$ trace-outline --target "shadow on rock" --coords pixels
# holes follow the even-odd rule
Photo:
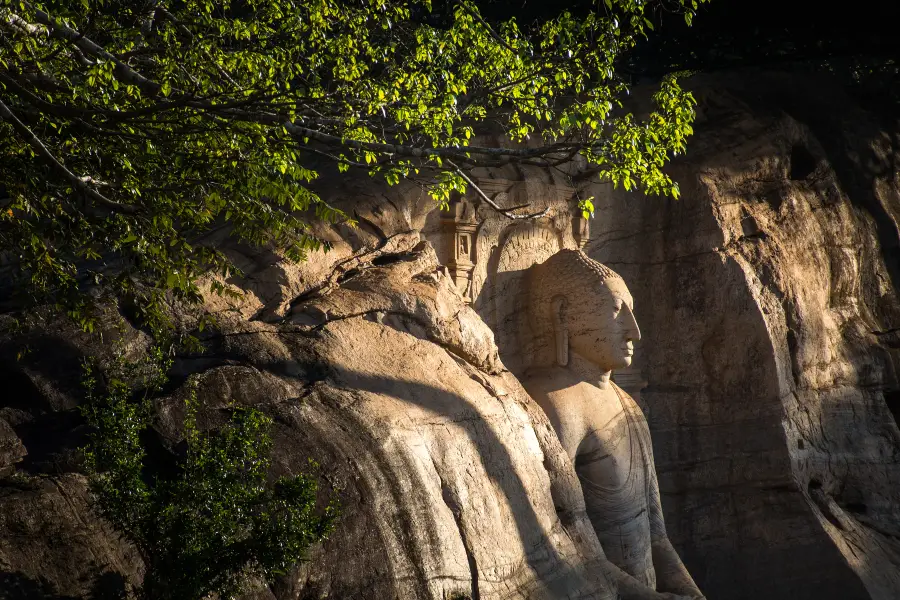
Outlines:
[[[0,572],[0,600],[79,600],[72,596],[58,594],[54,586],[46,580],[40,579],[36,580],[19,573]]]
[[[91,585],[89,594],[83,597],[60,594],[52,583],[42,578],[34,579],[22,573],[8,572],[0,572],[0,600],[124,600],[126,596],[126,580],[121,574],[112,572],[105,572],[96,577]]]

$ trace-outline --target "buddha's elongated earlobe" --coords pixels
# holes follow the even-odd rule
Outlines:
[[[566,366],[568,362],[568,332],[565,324],[564,313],[566,306],[566,299],[562,296],[558,296],[552,299],[551,306],[552,315],[556,352],[556,360],[559,366]]]

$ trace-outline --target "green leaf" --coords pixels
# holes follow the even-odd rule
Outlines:
[[[647,2],[605,0],[578,13],[551,10],[526,28],[509,17],[482,22],[478,2],[456,3],[437,27],[421,16],[432,8],[428,0],[353,2],[166,2],[171,18],[156,20],[149,32],[129,3],[66,1],[42,4],[43,10],[123,62],[73,57],[69,41],[13,35],[0,54],[0,69],[24,88],[4,100],[66,171],[46,168],[52,161],[37,160],[34,141],[0,122],[0,163],[13,201],[0,212],[0,251],[16,255],[14,282],[33,303],[54,305],[85,328],[97,295],[140,303],[145,326],[162,340],[172,333],[171,296],[200,308],[199,277],[234,269],[228,258],[193,243],[223,229],[244,243],[266,247],[288,260],[303,260],[303,252],[323,243],[312,233],[324,230],[314,221],[353,222],[311,191],[319,171],[344,173],[360,162],[393,186],[414,173],[427,180],[431,197],[441,206],[466,185],[446,158],[466,170],[544,160],[557,140],[576,140],[578,159],[604,179],[644,193],[678,195],[677,188],[663,170],[670,157],[686,151],[696,102],[671,76],[661,80],[652,113],[643,118],[618,109],[629,91],[615,70],[645,32],[653,29]],[[90,293],[81,282],[92,281],[87,260],[109,260],[110,270]],[[699,0],[673,0],[666,6],[691,20]],[[59,84],[48,86],[19,75],[37,70]],[[67,173],[76,173],[91,190],[76,190]],[[534,156],[516,154],[525,142]]]
[[[236,595],[249,575],[270,579],[283,573],[303,556],[309,546],[324,538],[331,530],[338,513],[334,501],[322,512],[316,512],[317,486],[313,479],[304,475],[283,477],[269,485],[267,476],[271,462],[271,418],[252,408],[232,408],[231,418],[216,432],[203,431],[196,425],[202,408],[197,396],[198,379],[188,380],[183,428],[186,450],[173,472],[145,479],[144,432],[150,424],[153,407],[147,393],[158,393],[166,382],[165,372],[171,367],[170,351],[157,345],[138,363],[124,360],[124,347],[117,348],[117,356],[106,374],[107,384],[101,388],[97,365],[86,361],[83,381],[88,400],[80,406],[82,413],[95,432],[84,452],[98,511],[139,552],[147,566],[137,596],[167,600]],[[134,394],[136,389],[146,390],[143,396]],[[202,331],[207,321],[201,320],[199,326]],[[230,559],[220,560],[224,552]]]

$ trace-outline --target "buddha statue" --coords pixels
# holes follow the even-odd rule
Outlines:
[[[563,250],[528,271],[530,319],[534,330],[534,361],[522,380],[527,390],[546,413],[577,472],[584,494],[587,512],[608,561],[608,576],[618,583],[620,597],[626,600],[700,599],[704,598],[667,537],[661,506],[648,423],[635,401],[611,380],[611,372],[631,365],[634,342],[641,338],[633,312],[633,300],[621,276],[577,250]]]

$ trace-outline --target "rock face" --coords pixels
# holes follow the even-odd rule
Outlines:
[[[308,458],[317,460],[323,490],[335,489],[344,510],[337,531],[289,575],[246,596],[261,600],[328,598],[616,598],[615,585],[605,579],[600,544],[588,520],[579,479],[549,422],[516,379],[540,350],[527,335],[526,271],[561,249],[579,249],[616,270],[629,284],[643,336],[631,367],[613,376],[647,411],[668,535],[700,588],[712,600],[886,600],[900,597],[900,457],[898,362],[900,358],[900,245],[896,139],[829,82],[743,74],[692,80],[701,113],[688,156],[672,166],[684,193],[680,201],[640,198],[603,188],[578,192],[595,195],[598,215],[589,239],[586,221],[571,215],[577,192],[564,175],[507,169],[477,174],[481,187],[503,206],[549,207],[549,218],[525,224],[506,221],[471,196],[441,215],[423,192],[411,186],[380,190],[367,178],[325,181],[332,202],[357,218],[359,227],[321,230],[333,247],[293,266],[272,253],[209,239],[236,260],[246,276],[229,281],[245,293],[240,301],[210,295],[205,306],[219,317],[219,328],[205,332],[206,354],[177,356],[166,395],[158,398],[150,455],[164,460],[180,441],[185,377],[198,376],[202,427],[223,423],[230,402],[255,406],[275,419],[274,475],[309,471]],[[109,359],[116,339],[129,357],[141,356],[150,340],[111,310],[101,339],[84,336],[64,322],[45,320],[38,311],[24,328],[0,314],[0,588],[0,600],[116,598],[142,575],[136,553],[93,515],[79,452],[88,434],[78,411],[82,358]],[[179,327],[191,332],[198,314],[173,306]]]
[[[0,472],[5,474],[11,472],[14,464],[20,461],[27,453],[27,452],[15,432],[5,420],[0,419]]]
[[[140,571],[140,562],[133,550],[123,543],[101,522],[91,516],[87,482],[84,476],[71,473],[38,478],[20,477],[4,481],[0,487],[0,598],[11,600],[91,598],[97,600],[118,598],[126,583],[125,573],[133,576]]]
[[[284,318],[272,323],[234,318],[205,339],[211,351],[201,357],[180,357],[175,372],[199,374],[200,426],[211,427],[223,421],[229,403],[257,406],[276,420],[274,470],[280,474],[307,471],[309,457],[321,464],[324,485],[338,490],[342,514],[337,530],[297,570],[271,590],[260,589],[256,597],[286,599],[329,597],[435,598],[615,598],[615,589],[598,565],[602,550],[586,517],[579,482],[545,416],[500,362],[491,332],[466,304],[439,264],[430,243],[407,238],[407,246],[379,256],[377,264],[360,262],[326,290],[294,303]],[[14,598],[56,594],[86,597],[107,572],[122,573],[120,585],[139,576],[139,565],[118,549],[88,508],[84,478],[34,464],[26,491],[15,491],[17,478],[0,482],[0,573],[26,591]],[[51,364],[40,351],[11,368],[25,390],[9,404],[38,398],[35,381],[43,381],[45,389],[66,389],[67,364]],[[156,400],[158,438],[165,449],[178,444],[184,413],[183,389]],[[37,325],[26,334],[28,343],[49,348],[63,338],[76,347],[77,337]],[[139,352],[141,335],[131,330],[124,340]],[[21,415],[22,428],[42,418],[40,411]],[[97,348],[73,348],[72,356],[92,354]],[[59,537],[70,540],[51,553],[50,546]],[[65,456],[64,449],[46,449],[45,456]],[[24,538],[31,551],[18,548]]]
[[[684,197],[678,201],[637,198],[597,189],[602,206],[587,252],[620,272],[630,283],[644,337],[635,360],[649,386],[642,392],[651,428],[667,525],[672,539],[698,583],[709,598],[900,598],[900,433],[897,428],[898,304],[898,148],[889,134],[828,81],[748,74],[692,80],[700,115],[688,155],[674,166]]]

